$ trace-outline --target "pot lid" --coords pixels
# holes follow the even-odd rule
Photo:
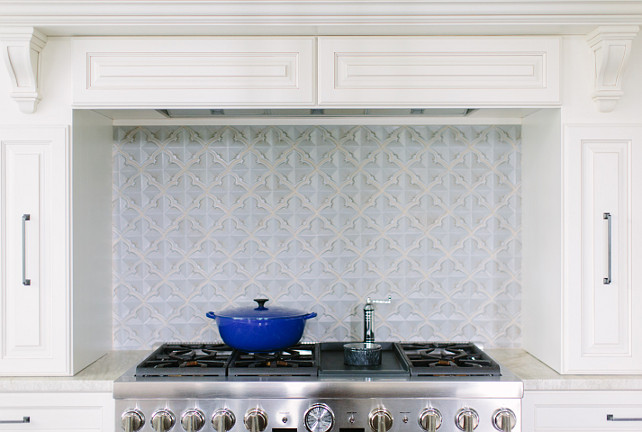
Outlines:
[[[216,314],[218,317],[234,319],[259,319],[263,320],[270,319],[299,318],[308,315],[307,313],[299,310],[275,306],[266,307],[265,303],[269,301],[268,299],[255,299],[253,300],[258,303],[258,307],[247,306],[228,309]]]

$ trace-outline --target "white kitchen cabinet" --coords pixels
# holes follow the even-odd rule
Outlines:
[[[642,174],[638,168],[642,163],[642,127],[611,125],[567,125],[563,130],[562,141],[534,132],[537,128],[536,121],[524,128],[524,293],[525,349],[561,373],[642,373],[642,315],[636,312],[642,309],[642,289],[640,285],[642,254]],[[536,151],[543,151],[547,156],[535,156]]]
[[[75,38],[72,42],[73,102],[76,107],[178,108],[268,107],[310,106],[316,103],[315,88],[315,39],[311,37],[297,37],[225,38],[221,37],[183,38],[113,38]]]
[[[319,37],[318,45],[319,83],[319,106],[426,107],[556,106],[560,104],[559,77],[559,39],[547,37]]]
[[[522,403],[522,432],[554,432],[591,431],[600,432],[639,431],[642,427],[642,392],[638,391],[525,391]]]
[[[111,393],[0,393],[0,431],[59,431],[102,432],[114,431],[114,401]]]
[[[30,374],[34,373],[61,374],[68,370],[68,345],[67,318],[69,303],[68,293],[69,266],[66,259],[68,244],[67,204],[68,200],[68,133],[65,128],[0,129],[1,232],[0,230],[2,265],[0,323],[2,334],[2,347],[0,362],[0,374]]]
[[[111,127],[100,127],[102,117],[89,113],[78,113],[86,122],[74,130],[73,143],[67,126],[1,127],[0,135],[0,375],[70,375],[80,370],[110,349],[111,338],[110,277],[110,229],[111,149],[98,135],[111,134]]]

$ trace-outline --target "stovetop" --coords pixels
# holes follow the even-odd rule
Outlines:
[[[280,351],[267,353],[248,353],[236,350],[222,343],[171,343],[163,344],[137,366],[134,375],[138,377],[226,377],[230,379],[248,377],[324,377],[332,378],[389,377],[423,377],[484,376],[497,377],[501,375],[501,369],[493,359],[472,343],[451,343],[419,342],[405,343],[379,342],[383,348],[381,365],[375,366],[349,366],[344,364],[342,341],[322,343],[304,343]]]

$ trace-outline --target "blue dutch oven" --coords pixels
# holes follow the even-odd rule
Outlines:
[[[254,299],[259,307],[241,307],[225,310],[219,313],[207,312],[206,317],[216,320],[220,336],[225,343],[233,348],[248,352],[267,352],[280,350],[296,344],[300,341],[305,325],[305,321],[318,315],[314,312],[308,313],[292,309],[280,307],[266,307],[265,304],[269,299]]]

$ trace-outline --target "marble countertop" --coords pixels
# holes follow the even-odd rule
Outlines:
[[[524,383],[524,391],[546,391],[563,390],[572,391],[595,390],[642,390],[642,375],[561,375],[522,349],[488,349],[487,351],[493,358],[520,378]]]
[[[580,390],[642,390],[642,375],[561,375],[521,349],[487,349],[488,354],[524,381],[525,391]],[[114,381],[132,367],[139,363],[151,351],[111,351],[73,377],[0,377],[0,392],[112,392]]]
[[[113,382],[129,369],[139,363],[151,351],[111,351],[84,369],[74,376],[40,377],[14,377],[0,376],[0,392],[113,392]]]

